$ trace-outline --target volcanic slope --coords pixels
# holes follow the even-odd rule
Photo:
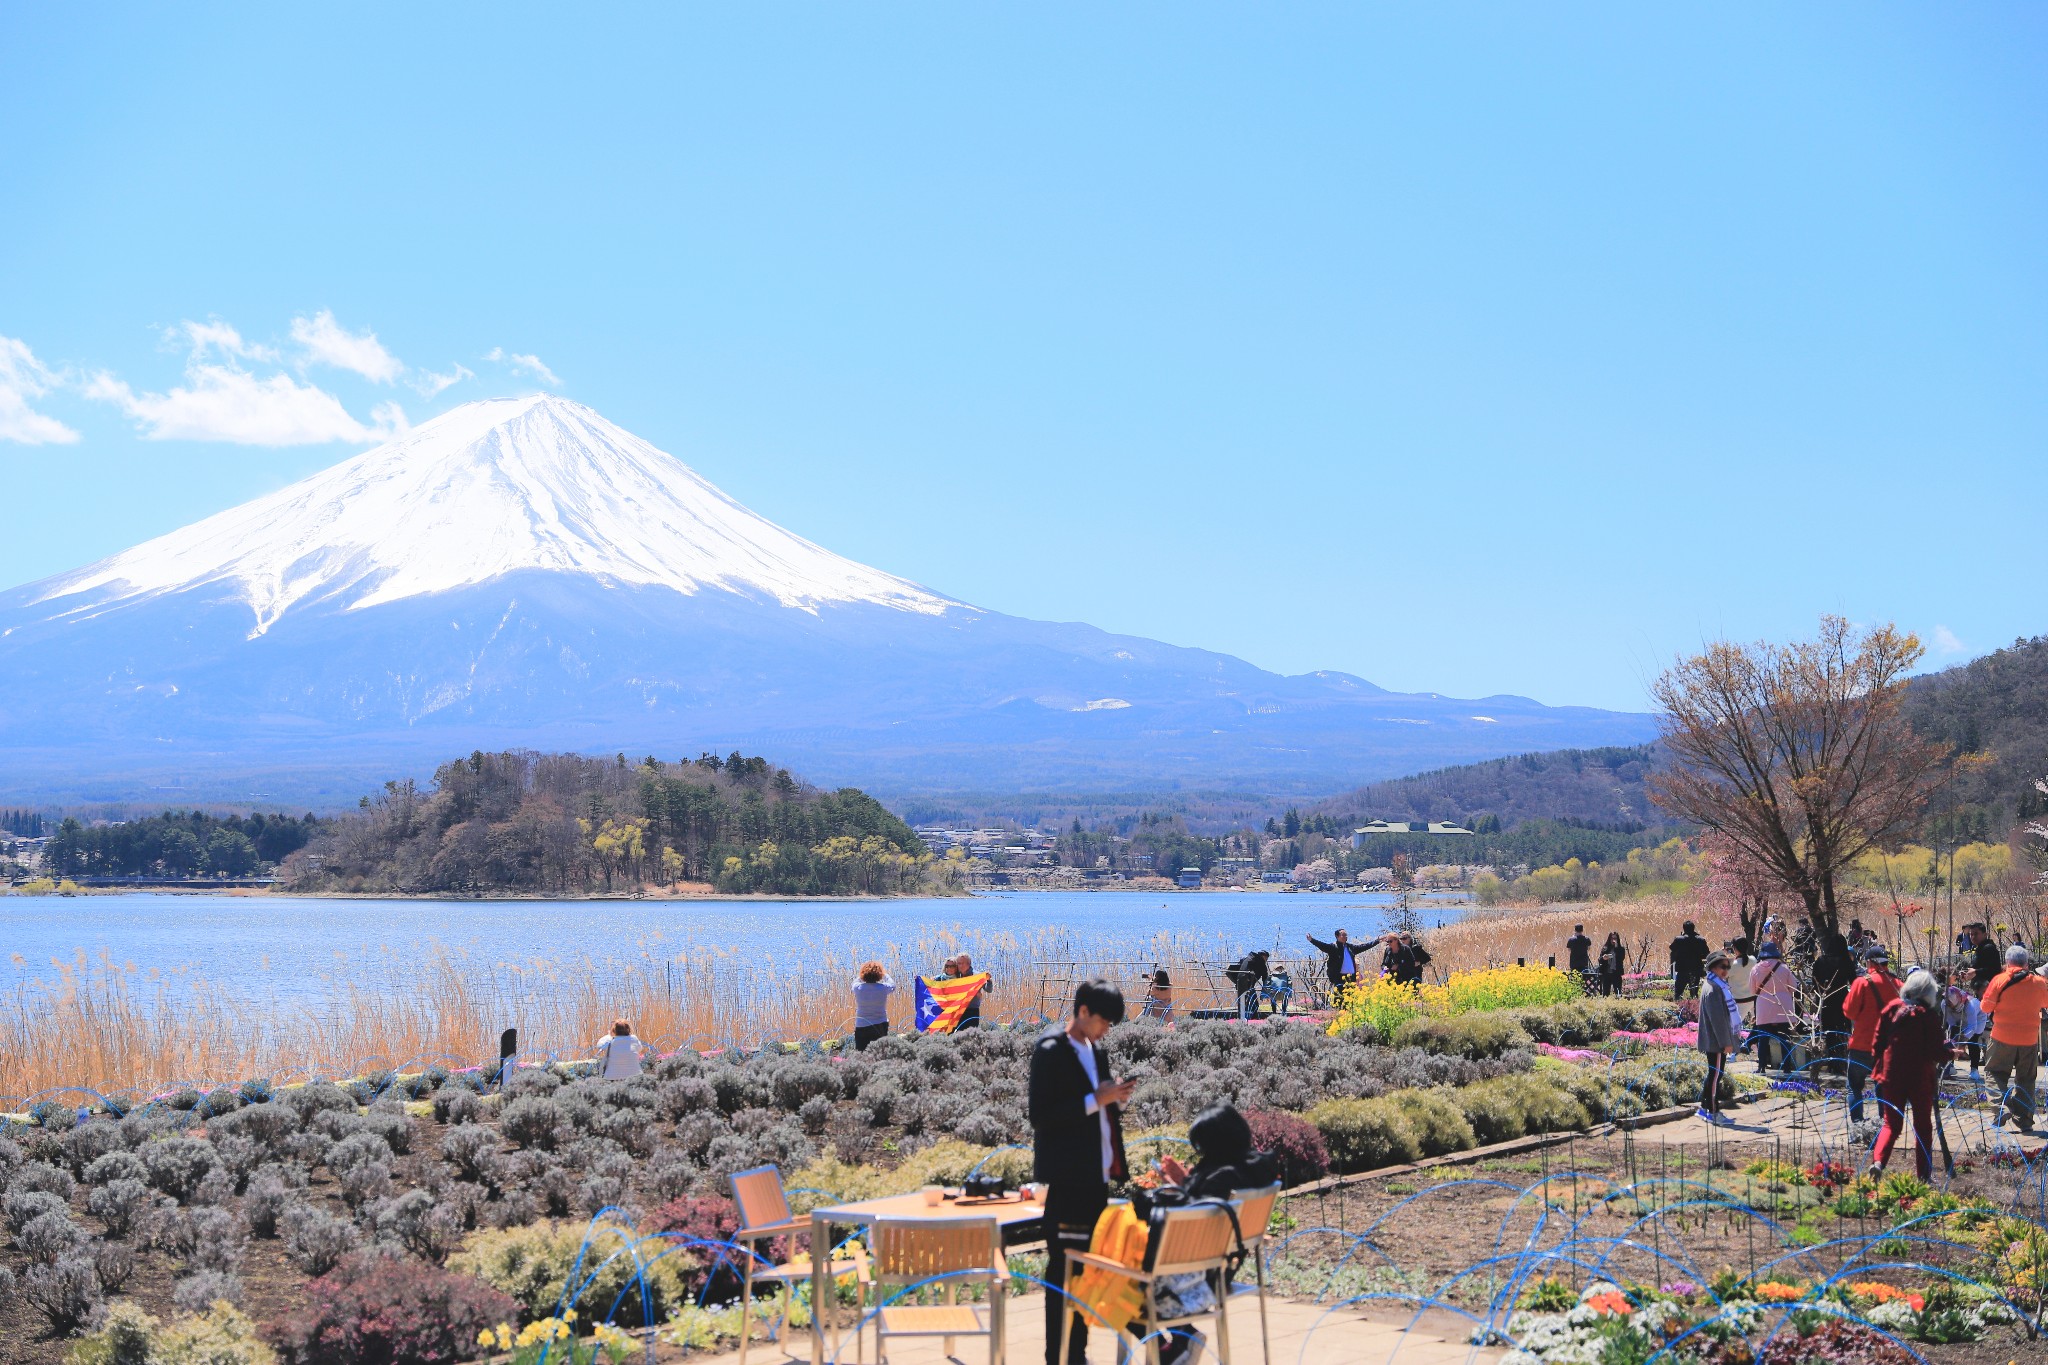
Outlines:
[[[990,612],[832,553],[752,513],[683,464],[580,404],[546,395],[467,404],[301,482],[86,567],[0,594],[0,792],[79,799],[145,799],[162,790],[224,800],[261,788],[282,801],[357,792],[368,777],[423,770],[452,752],[520,746],[678,755],[737,747],[774,753],[819,779],[883,791],[1215,787],[1309,794],[1433,766],[1537,749],[1637,742],[1650,735],[1650,718],[1499,696],[1474,701],[1387,692],[1346,673],[1278,676],[1226,655]]]

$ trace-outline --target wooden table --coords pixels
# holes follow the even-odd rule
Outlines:
[[[823,1365],[825,1315],[834,1307],[829,1272],[833,1244],[831,1230],[834,1225],[873,1226],[877,1221],[906,1222],[944,1222],[995,1217],[1005,1246],[1029,1239],[1038,1229],[1043,1209],[1041,1202],[1026,1202],[1013,1193],[999,1201],[949,1198],[936,1206],[927,1206],[922,1191],[814,1209],[811,1214],[810,1252],[812,1285],[812,1365]]]

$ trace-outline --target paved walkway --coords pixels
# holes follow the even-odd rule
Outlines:
[[[1454,1315],[1432,1315],[1411,1330],[1406,1317],[1373,1316],[1274,1297],[1268,1300],[1273,1365],[1499,1365],[1504,1348],[1478,1348],[1464,1341]],[[1044,1359],[1044,1314],[1041,1299],[1035,1294],[1011,1300],[1008,1306],[1008,1365],[1036,1365]],[[1229,1316],[1233,1365],[1264,1365],[1256,1302],[1247,1295],[1232,1299]],[[940,1341],[928,1339],[900,1339],[890,1343],[890,1365],[944,1365]],[[988,1344],[981,1338],[956,1339],[953,1359],[965,1365],[977,1365],[988,1360]],[[1090,1333],[1089,1365],[1114,1365],[1116,1344],[1108,1332]],[[749,1365],[793,1365],[789,1356],[775,1344],[758,1342],[749,1348]],[[737,1352],[717,1356],[691,1355],[691,1365],[737,1365]],[[808,1365],[809,1335],[798,1333],[788,1343]],[[1216,1358],[1213,1340],[1201,1365],[1214,1365]],[[866,1358],[872,1359],[873,1337],[866,1338]],[[844,1360],[854,1359],[849,1338]]]
[[[1706,1146],[1774,1136],[1791,1142],[1796,1136],[1809,1146],[1820,1139],[1831,1145],[1844,1143],[1848,1137],[1847,1107],[1839,1095],[1828,1098],[1776,1091],[1755,1102],[1732,1107],[1727,1116],[1735,1120],[1735,1127],[1715,1127],[1693,1115],[1646,1130],[1643,1136],[1675,1144]],[[1951,1150],[1956,1157],[1981,1156],[1994,1150],[2016,1150],[2032,1161],[2048,1147],[2048,1133],[2020,1134],[2011,1128],[1993,1129],[1991,1108],[1945,1108],[1941,1119]],[[1874,1125],[1883,1112],[1873,1101],[1867,1101],[1866,1118]],[[1962,1091],[1951,1088],[1944,1100],[1952,1100]],[[1910,1169],[1910,1165],[1901,1166],[1899,1156],[1894,1156],[1894,1169]],[[1854,1145],[1867,1149],[1870,1138]]]

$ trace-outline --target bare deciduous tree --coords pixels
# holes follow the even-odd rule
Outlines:
[[[1802,899],[1808,920],[1824,933],[1838,930],[1836,874],[1863,852],[1900,831],[1920,812],[1944,750],[1916,738],[1899,706],[1907,672],[1923,653],[1918,637],[1887,624],[1860,633],[1844,619],[1824,616],[1818,639],[1789,645],[1714,643],[1699,656],[1681,660],[1659,678],[1652,691],[1663,712],[1663,742],[1673,761],[1670,770],[1652,779],[1652,795],[1665,808],[1712,831]]]

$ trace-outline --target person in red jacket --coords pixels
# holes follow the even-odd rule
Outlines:
[[[1938,984],[1925,970],[1915,970],[1907,977],[1899,996],[1882,1009],[1876,1035],[1873,1081],[1884,1114],[1868,1171],[1882,1172],[1904,1127],[1906,1111],[1910,1108],[1915,1130],[1915,1173],[1924,1181],[1932,1177],[1932,1107],[1935,1102],[1939,1067],[1952,1056],[1938,1005]]]
[[[1850,987],[1843,1007],[1851,1026],[1847,1047],[1850,1101],[1848,1114],[1851,1124],[1863,1122],[1865,1078],[1871,1073],[1880,1018],[1883,1010],[1900,996],[1899,981],[1888,972],[1889,953],[1881,943],[1866,950],[1866,970]]]

